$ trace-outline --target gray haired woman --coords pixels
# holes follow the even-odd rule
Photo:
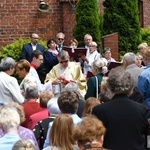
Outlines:
[[[3,137],[0,138],[0,149],[4,149],[11,150],[15,142],[19,140],[20,138],[18,134],[18,132],[17,128],[19,127],[20,123],[20,117],[18,113],[16,108],[9,106],[3,106],[0,110],[0,129],[1,127],[4,133],[5,133]]]
[[[17,81],[16,78],[15,78],[11,76],[14,72],[15,69],[14,68],[16,64],[15,60],[13,58],[9,57],[5,58],[3,58],[0,63],[0,71],[1,69],[0,76],[0,104],[3,105],[1,104],[6,104],[10,102],[14,102],[23,103],[24,101],[24,99],[20,91],[20,89]]]
[[[100,91],[100,86],[102,79],[104,75],[107,71],[107,68],[104,63],[102,59],[98,59],[94,61],[92,65],[92,71],[95,76],[92,77],[88,80],[87,85],[88,88],[85,96],[85,100],[90,97],[93,97],[98,98],[98,94],[102,91]]]

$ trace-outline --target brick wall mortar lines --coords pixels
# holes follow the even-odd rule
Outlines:
[[[38,0],[3,0],[0,5],[0,47],[12,42],[13,42],[12,38],[17,39],[20,37],[25,38],[29,37],[32,32],[37,32],[43,40],[47,40],[50,38],[55,38],[56,33],[59,31],[65,32],[66,36],[65,44],[68,45],[72,36],[72,29],[76,22],[75,21],[75,12],[71,10],[71,6],[68,2],[68,0],[45,0],[50,6],[50,11],[47,13],[43,13],[38,11]],[[150,1],[148,0],[143,0],[144,12],[144,26],[146,26],[150,25]],[[102,4],[104,0],[98,0],[99,10],[102,14],[104,12],[104,8]],[[115,40],[115,37],[112,37],[113,40]],[[60,1],[64,1],[65,2],[60,2]]]

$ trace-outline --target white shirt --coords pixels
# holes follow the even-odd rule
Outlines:
[[[85,60],[84,65],[84,69],[83,67],[84,71],[84,74],[87,74],[88,71],[92,71],[92,68],[91,67],[93,62],[101,57],[100,53],[96,52],[98,51],[96,50],[92,53],[87,53],[87,55],[86,56],[89,62],[87,63]]]
[[[31,43],[33,51],[37,50],[36,49],[36,45],[34,45]]]
[[[40,92],[44,90],[48,91],[52,91],[52,86],[50,82],[45,83],[47,84],[42,84],[40,80],[36,70],[35,71],[35,67],[34,69],[31,65],[29,73],[32,77],[33,76],[37,83],[39,93]]]
[[[13,77],[2,71],[0,73],[0,103],[2,103],[6,104],[12,102],[17,102],[21,104],[24,102],[24,99],[21,93],[19,85],[17,79]]]

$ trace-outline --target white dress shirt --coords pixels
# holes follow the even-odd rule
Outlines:
[[[0,103],[6,104],[12,102],[17,102],[21,104],[24,102],[24,99],[21,93],[19,85],[17,79],[13,77],[2,71],[0,73]]]
[[[40,92],[44,90],[48,91],[52,91],[52,84],[50,82],[43,84],[41,82],[38,75],[36,70],[34,70],[36,69],[31,66],[30,69],[29,74],[34,77],[34,78],[36,81],[38,88],[39,93]]]
[[[92,67],[91,69],[92,63],[96,60],[101,58],[100,52],[99,54],[96,49],[93,53],[87,53],[86,58],[87,58],[89,62],[87,63],[85,60],[84,65],[84,69],[83,67],[84,71],[84,75],[85,73],[86,75],[89,70],[91,73],[92,69]]]

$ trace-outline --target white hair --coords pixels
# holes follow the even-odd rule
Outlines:
[[[50,114],[51,115],[57,115],[61,113],[61,112],[58,105],[57,100],[58,102],[58,98],[54,97],[55,98],[52,98],[48,101],[47,106],[48,111]]]
[[[96,60],[92,63],[92,67],[96,68],[99,72],[104,74],[107,73],[108,69],[105,65],[103,60],[101,58]]]
[[[75,82],[71,82],[67,84],[64,88],[65,91],[69,91],[68,90],[73,92],[77,92],[78,90],[78,86]]]
[[[8,58],[3,58],[0,63],[0,67],[2,71],[6,71],[12,68],[16,65],[16,63],[14,59],[10,57],[6,57]]]
[[[20,116],[16,108],[10,106],[4,105],[6,106],[1,107],[0,112],[0,126],[4,131],[6,133],[10,131],[11,130],[17,130],[17,129],[20,124]]]
[[[92,39],[92,36],[90,34],[86,34],[84,37],[85,40],[87,37],[91,37]]]
[[[134,53],[130,52],[129,52],[125,54],[123,58],[123,60],[124,60],[128,63],[135,63],[136,61],[136,55]]]
[[[65,34],[62,32],[58,32],[56,35],[57,39],[59,35],[63,35],[64,39],[65,38]]]

